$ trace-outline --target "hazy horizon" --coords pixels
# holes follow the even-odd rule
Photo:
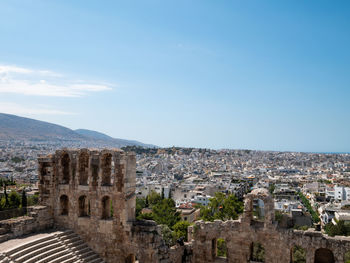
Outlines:
[[[153,144],[154,147],[167,148],[175,147],[184,148],[204,149],[219,150],[217,151],[224,150],[248,150],[255,151],[276,152],[288,152],[305,153],[334,154],[350,154],[350,152],[320,152],[300,151],[296,151],[284,150],[278,151],[280,150],[261,149],[257,149],[239,148],[218,148],[198,147],[189,146],[175,145],[171,145],[161,146],[155,145]],[[117,138],[110,135],[97,130],[91,130],[83,128],[73,129],[69,127],[64,127],[75,131],[76,131],[80,129],[99,133],[109,136],[116,139],[120,139],[133,140],[132,138]],[[152,143],[144,142],[140,142],[147,144],[152,145]],[[16,115],[15,116],[27,118],[27,117]],[[144,147],[142,146],[135,145],[133,146],[140,147]],[[6,114],[8,113],[4,113],[0,112],[0,114]],[[39,120],[37,121],[41,121],[43,120]],[[56,123],[52,123],[50,124],[54,124]]]

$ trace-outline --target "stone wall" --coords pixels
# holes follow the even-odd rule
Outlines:
[[[55,152],[55,154],[39,158],[39,180],[40,202],[48,207],[56,226],[71,228],[85,240],[92,249],[102,256],[108,262],[132,262],[137,259],[141,262],[182,262],[178,250],[182,251],[182,248],[168,248],[162,239],[159,227],[154,222],[140,221],[135,221],[135,212],[136,198],[135,194],[136,166],[135,154],[129,154],[119,150],[104,150],[100,151],[87,149],[75,150],[64,149]]]
[[[16,209],[12,209],[1,211],[0,212],[0,221],[16,217],[24,216],[26,213],[27,212],[25,208],[14,208]]]
[[[0,242],[6,241],[6,240],[22,236],[28,234],[48,229],[53,227],[53,219],[48,210],[46,206],[34,206],[27,208],[27,215],[15,218],[0,221],[0,227],[1,231],[0,236]]]
[[[211,222],[197,221],[189,230],[189,239],[191,242],[193,254],[193,262],[197,263],[208,262],[233,262],[237,263],[252,262],[252,243],[259,243],[264,247],[265,253],[265,262],[274,263],[287,262],[291,262],[292,250],[294,246],[301,246],[306,252],[306,263],[323,262],[327,263],[335,262],[344,263],[344,254],[350,250],[350,237],[330,237],[318,231],[311,230],[305,231],[281,229],[274,220],[273,215],[273,200],[266,189],[258,189],[247,195],[245,201],[245,207],[243,215],[237,220],[222,221],[218,220]],[[264,201],[265,207],[265,217],[263,221],[258,221],[254,218],[252,204],[254,199],[260,199]],[[219,238],[225,239],[227,248],[227,258],[223,259],[216,256],[216,243]],[[314,257],[324,250],[333,254],[334,261],[326,259],[324,255],[322,257],[326,261],[317,261]]]

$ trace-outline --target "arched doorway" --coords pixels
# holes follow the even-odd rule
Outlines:
[[[331,250],[324,248],[320,248],[315,251],[315,263],[333,263],[335,262],[333,252]]]
[[[60,214],[63,215],[68,215],[69,208],[68,201],[68,197],[66,195],[62,195],[60,198]]]
[[[125,258],[125,263],[135,263],[136,259],[134,255],[132,254],[129,255],[129,256]]]
[[[83,196],[80,196],[78,201],[79,209],[79,217],[84,217],[88,216],[88,205],[87,198],[84,194]]]
[[[102,199],[101,203],[102,207],[101,206],[102,210],[101,219],[108,219],[112,218],[113,214],[113,206],[110,198],[108,197],[110,196],[104,196]]]

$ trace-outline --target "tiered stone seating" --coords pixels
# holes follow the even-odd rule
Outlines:
[[[0,263],[72,263],[103,263],[104,261],[93,251],[87,245],[80,237],[71,230],[68,230],[36,239],[4,252],[0,253]]]

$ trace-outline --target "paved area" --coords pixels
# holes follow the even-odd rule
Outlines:
[[[15,239],[11,239],[7,241],[0,243],[0,253],[5,252],[12,249],[16,247],[32,241],[40,238],[49,236],[54,235],[60,233],[62,233],[62,231],[49,231],[41,233],[36,233],[34,234],[21,237]]]

